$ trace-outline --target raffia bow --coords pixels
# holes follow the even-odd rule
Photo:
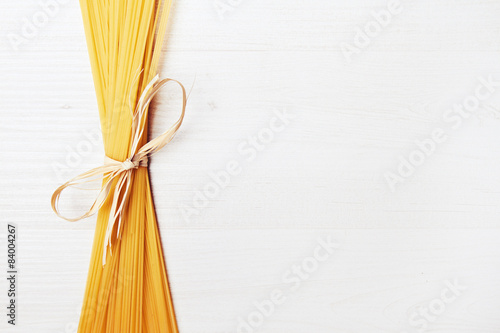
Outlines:
[[[185,88],[178,80],[166,79],[161,80],[157,74],[145,88],[138,101],[132,120],[132,143],[129,156],[125,161],[118,161],[106,156],[104,164],[81,174],[68,181],[55,190],[51,199],[52,208],[59,217],[72,222],[86,218],[98,212],[108,198],[113,185],[116,181],[103,248],[103,266],[106,261],[106,252],[107,246],[111,247],[111,237],[114,226],[118,220],[117,236],[119,236],[122,219],[122,213],[127,203],[131,186],[132,172],[139,167],[147,167],[149,157],[161,149],[172,140],[183,121],[187,100]],[[170,81],[177,83],[182,89],[183,98],[182,111],[179,119],[165,132],[139,148],[139,144],[146,126],[146,117],[149,104],[159,90]],[[58,209],[59,198],[63,190],[73,186],[92,182],[101,180],[103,184],[95,200],[87,212],[77,218],[69,218],[62,215]]]

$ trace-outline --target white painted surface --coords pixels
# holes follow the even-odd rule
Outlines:
[[[374,20],[371,13],[387,8],[387,1],[338,1],[243,1],[220,18],[212,1],[176,1],[160,75],[175,78],[190,86],[196,76],[185,122],[175,140],[151,161],[154,194],[181,333],[237,333],[238,317],[248,318],[255,310],[254,302],[269,298],[274,289],[280,289],[287,297],[255,332],[324,333],[418,332],[410,323],[418,306],[439,305],[442,294],[455,297],[424,331],[436,333],[500,333],[500,206],[500,90],[481,102],[481,107],[454,130],[443,118],[445,111],[474,93],[480,78],[492,75],[500,80],[499,1],[402,1],[401,12],[348,63],[341,50],[342,43],[353,43],[357,29]],[[18,326],[10,328],[1,309],[0,332],[73,333],[84,290],[95,218],[72,224],[61,221],[51,211],[48,198],[61,181],[102,163],[102,147],[86,137],[98,131],[98,117],[79,8],[76,3],[61,4],[56,12],[14,51],[7,35],[22,35],[23,26],[43,9],[38,1],[1,2],[0,79],[0,143],[1,271],[5,271],[5,231],[7,223],[15,223],[19,230],[19,291]],[[437,127],[448,137],[393,193],[383,176],[398,169],[399,156],[407,158]],[[342,241],[340,247],[293,292],[293,283],[282,280],[287,271],[312,255],[319,239],[329,235]],[[242,168],[218,194],[186,221],[180,208],[192,206],[195,193],[211,182],[210,172],[221,172],[232,159]],[[250,161],[237,147],[269,125],[275,110],[292,112],[296,117]],[[177,116],[179,101],[174,92],[166,91],[155,102],[152,132],[157,133]],[[53,167],[66,165],[71,152],[88,145],[91,153],[58,172]],[[83,209],[89,197],[83,196],[67,203],[69,209]],[[446,291],[448,280],[468,287],[455,295]],[[0,303],[3,310],[7,301],[5,278],[0,279]]]

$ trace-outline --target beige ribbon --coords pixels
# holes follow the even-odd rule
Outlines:
[[[106,251],[108,244],[111,250],[111,236],[114,225],[118,220],[117,235],[119,237],[123,211],[127,203],[130,190],[133,170],[142,167],[147,167],[149,157],[161,149],[172,140],[183,121],[187,101],[185,87],[179,82],[172,79],[166,79],[160,80],[157,74],[145,88],[138,101],[132,120],[132,143],[129,156],[124,162],[115,160],[106,156],[104,164],[81,174],[65,183],[55,190],[51,199],[52,208],[59,217],[72,222],[88,217],[96,213],[103,205],[109,196],[113,183],[116,182],[103,248],[103,266],[106,261]],[[172,80],[182,88],[183,100],[182,111],[179,119],[164,133],[148,142],[140,148],[138,147],[146,125],[146,118],[148,106],[155,95],[164,85]],[[62,215],[58,209],[59,198],[63,190],[69,187],[96,181],[100,180],[103,184],[95,200],[87,212],[76,218],[69,218]]]

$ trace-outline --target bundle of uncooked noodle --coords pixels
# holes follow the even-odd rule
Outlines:
[[[186,101],[186,93],[181,84],[183,100],[181,117],[171,128],[158,137],[148,142],[147,124],[149,104],[156,93],[163,85],[176,80],[160,80],[156,74],[171,5],[170,0],[80,0],[82,14],[97,98],[105,151],[105,161],[103,165],[74,178],[56,190],[52,198],[52,206],[58,215],[70,221],[75,221],[98,212],[97,221],[86,288],[78,332],[154,332],[163,333],[178,332],[153,202],[147,167],[148,158],[171,140],[182,122]],[[59,213],[58,204],[60,194],[65,188],[97,180],[103,185],[95,201],[86,213],[76,218],[68,218]]]

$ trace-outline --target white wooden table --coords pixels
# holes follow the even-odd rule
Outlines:
[[[381,332],[500,333],[500,90],[500,1],[419,1],[283,1],[175,1],[161,68],[161,76],[175,78],[192,87],[185,123],[172,143],[152,159],[151,172],[154,194],[174,300],[181,333],[377,333]],[[60,0],[0,2],[0,111],[0,209],[0,306],[0,332],[75,333],[87,274],[95,218],[71,224],[58,219],[50,209],[50,194],[65,180],[101,163],[103,157],[93,85],[78,3]],[[19,271],[16,327],[7,324],[7,224],[17,225]],[[160,133],[178,114],[179,98],[173,90],[160,93],[153,108],[152,133]],[[66,200],[67,210],[82,210],[91,198],[84,195]],[[318,247],[329,239],[339,241],[336,249]]]

